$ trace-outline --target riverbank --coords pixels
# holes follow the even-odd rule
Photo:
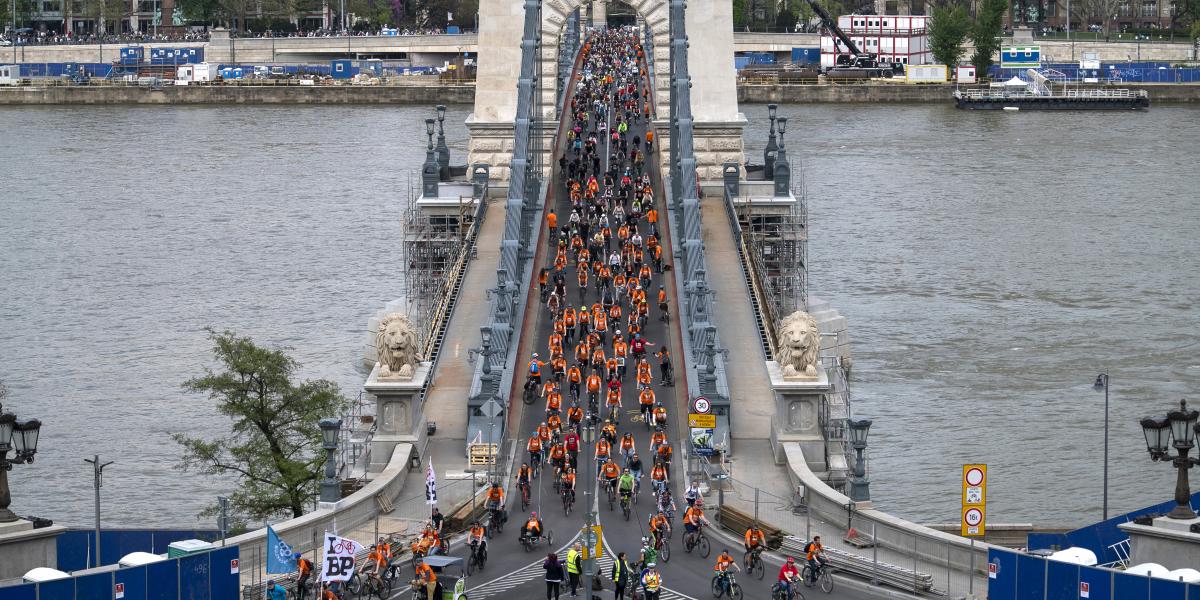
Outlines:
[[[132,86],[29,86],[0,89],[0,105],[216,104],[281,105],[331,104],[336,105],[371,104],[469,104],[474,102],[474,84],[440,85],[338,86],[260,86],[248,85],[226,86],[164,86],[160,89]],[[839,104],[846,103],[950,103],[954,84],[881,84],[827,85],[738,84],[738,101],[745,103]],[[1152,104],[1200,103],[1200,84],[1142,84],[1131,83],[1113,87],[1149,91]]]
[[[432,86],[421,85],[359,86],[344,85],[308,86],[251,86],[247,85],[227,86],[174,86],[169,83],[157,89],[144,86],[31,86],[0,88],[0,105],[77,105],[164,104],[168,105],[197,104],[299,105],[312,104],[350,105],[357,104],[471,104],[474,100],[474,84],[460,85],[443,84]]]

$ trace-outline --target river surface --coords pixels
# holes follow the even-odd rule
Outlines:
[[[1175,479],[1167,465],[1150,463],[1135,418],[1164,411],[1200,384],[1200,286],[1193,274],[1200,251],[1200,180],[1193,161],[1200,150],[1200,108],[1157,107],[1146,113],[964,113],[945,106],[795,106],[786,106],[789,149],[805,163],[809,193],[811,293],[829,300],[851,321],[855,413],[875,419],[870,441],[873,496],[880,507],[916,521],[957,522],[961,463],[989,463],[989,521],[1075,526],[1100,518],[1104,397],[1090,388],[1097,371],[1111,372],[1111,513],[1168,499]],[[0,181],[0,376],[12,390],[6,408],[46,421],[37,462],[12,469],[14,511],[84,526],[92,519],[92,453],[111,461],[102,491],[106,526],[210,526],[194,515],[227,489],[227,483],[174,469],[179,453],[169,434],[218,435],[229,426],[207,397],[184,393],[179,385],[212,363],[205,327],[231,328],[265,343],[292,346],[303,376],[331,378],[353,397],[364,379],[358,365],[366,318],[401,293],[395,261],[409,177],[424,161],[423,122],[432,110],[412,107],[42,107],[0,109]],[[447,121],[454,162],[464,162],[466,107],[452,107]],[[748,149],[758,155],[765,137],[765,107],[746,105]]]

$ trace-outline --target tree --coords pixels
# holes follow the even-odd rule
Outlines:
[[[734,29],[739,31],[746,27],[749,21],[749,9],[747,0],[732,0],[732,17]]]
[[[1111,24],[1116,17],[1123,0],[1078,0],[1078,13],[1085,18],[1087,24],[1098,23],[1101,25],[1104,35],[1107,36],[1110,32]]]
[[[993,58],[1000,46],[1000,36],[1002,32],[1002,20],[1008,9],[1008,0],[981,0],[978,10],[976,20],[970,36],[975,48],[972,63],[976,68],[979,77],[985,77],[993,63]]]
[[[947,66],[953,71],[963,53],[962,47],[972,28],[972,23],[964,7],[960,4],[955,4],[936,7],[927,25],[927,33],[931,51],[936,62]]]
[[[234,420],[230,434],[209,440],[174,433],[173,439],[184,448],[179,467],[184,470],[194,469],[206,475],[232,475],[240,486],[230,497],[232,509],[255,522],[289,512],[292,517],[300,517],[318,490],[320,467],[324,459],[318,419],[342,414],[348,404],[335,383],[325,380],[307,380],[297,384],[292,380],[298,364],[280,348],[265,348],[231,331],[219,333],[209,329],[214,355],[222,370],[217,372],[207,368],[203,376],[188,380],[182,385],[186,391],[206,393],[217,403],[217,410]],[[202,517],[216,514],[217,507],[213,505],[201,512]]]

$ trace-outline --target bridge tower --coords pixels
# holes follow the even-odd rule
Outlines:
[[[686,14],[686,25],[690,38],[689,57],[692,79],[692,107],[695,119],[695,154],[702,179],[720,181],[724,162],[744,163],[742,133],[746,119],[737,109],[731,0],[690,0]],[[465,121],[470,134],[468,164],[489,163],[493,179],[507,180],[511,156],[523,26],[523,4],[521,0],[481,0],[479,8],[478,64],[474,111]],[[542,15],[540,72],[543,107],[540,130],[547,139],[542,147],[548,153],[559,117],[555,81],[569,14],[585,5],[584,0],[544,0],[541,4]],[[651,35],[654,88],[658,137],[666,145],[669,107],[669,19],[667,3],[660,0],[628,0],[628,4],[642,17]],[[543,165],[554,163],[546,155]]]

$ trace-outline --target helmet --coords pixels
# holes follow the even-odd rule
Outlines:
[[[664,287],[665,286],[661,285],[660,284],[659,289],[664,289]]]
[[[299,560],[302,556],[302,554],[298,552],[293,554],[293,558]]]
[[[492,488],[495,489],[500,487],[500,484],[497,482],[493,482],[492,484]]]
[[[643,544],[647,544],[649,542],[648,537],[644,536],[642,538],[641,536],[641,541]]]
[[[531,518],[536,518],[537,516],[537,512],[535,511],[533,511],[529,514],[531,514]]]
[[[532,358],[538,358],[539,356],[539,354],[535,352],[535,353],[532,354]]]
[[[656,564],[655,562],[651,562],[646,565],[649,568],[655,568]]]
[[[788,557],[787,558],[787,563],[790,564],[794,564],[795,560],[794,557],[790,556]]]

